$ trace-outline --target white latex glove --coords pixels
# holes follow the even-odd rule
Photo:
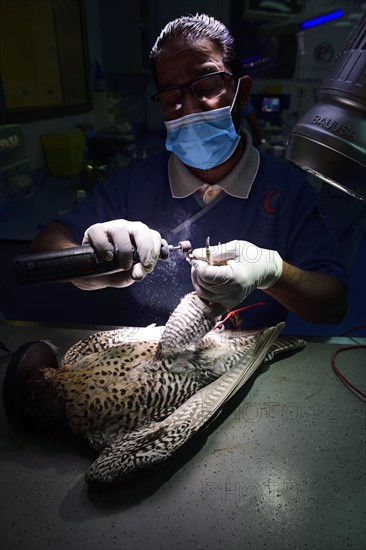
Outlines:
[[[206,315],[215,317],[228,311],[243,300],[257,288],[266,289],[270,287],[278,280],[282,273],[282,259],[276,251],[260,248],[250,242],[234,240],[230,242],[210,247],[210,254],[213,265],[208,264],[206,248],[197,249],[193,250],[193,255],[191,276],[193,285],[199,297],[207,303]]]
[[[117,268],[113,273],[104,275],[72,280],[74,285],[85,290],[101,288],[108,286],[119,287],[125,287],[143,279],[149,273],[153,270],[161,252],[161,237],[159,233],[141,222],[130,221],[118,219],[90,226],[85,232],[82,244],[92,246],[99,258],[105,261],[111,261],[115,253]],[[137,251],[140,261],[132,266],[132,245]]]

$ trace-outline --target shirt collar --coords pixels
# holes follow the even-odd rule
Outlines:
[[[245,149],[243,154],[239,161],[230,173],[221,180],[217,185],[228,194],[234,197],[244,199],[248,197],[259,167],[259,152],[252,144],[252,140],[250,134],[246,130],[242,130],[243,139],[245,139]],[[168,166],[168,173],[172,196],[175,198],[185,198],[199,190],[203,186],[207,186],[188,169],[186,165],[182,163],[176,155],[172,153],[169,159]]]

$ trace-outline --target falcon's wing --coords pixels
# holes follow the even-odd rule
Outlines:
[[[244,384],[261,364],[273,342],[284,327],[284,322],[272,327],[259,334],[256,340],[249,349],[233,351],[234,364],[229,371],[213,382],[197,392],[167,418],[137,432],[122,435],[106,446],[87,472],[85,481],[111,484],[121,481],[125,476],[138,469],[147,468],[168,458],[213,418],[222,407]]]

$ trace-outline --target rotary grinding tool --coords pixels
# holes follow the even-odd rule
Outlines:
[[[53,251],[22,255],[14,258],[14,266],[17,283],[20,285],[25,285],[41,283],[54,282],[85,277],[103,275],[118,271],[117,260],[115,256],[111,261],[105,261],[98,258],[93,247],[89,245],[74,247]],[[180,241],[177,246],[169,245],[166,240],[162,239],[161,249],[159,259],[164,260],[169,260],[171,252],[179,251],[186,256],[190,251],[192,247],[190,241]],[[139,263],[139,258],[136,249],[132,246],[133,264]]]

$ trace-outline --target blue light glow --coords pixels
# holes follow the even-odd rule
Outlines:
[[[245,58],[241,61],[244,63],[249,63],[257,60],[261,57],[259,55],[255,55],[247,58]]]
[[[332,20],[337,19],[343,16],[343,10],[340,9],[330,13],[314,18],[308,20],[303,22],[300,24],[300,28],[303,30],[316,26],[320,25]]]

